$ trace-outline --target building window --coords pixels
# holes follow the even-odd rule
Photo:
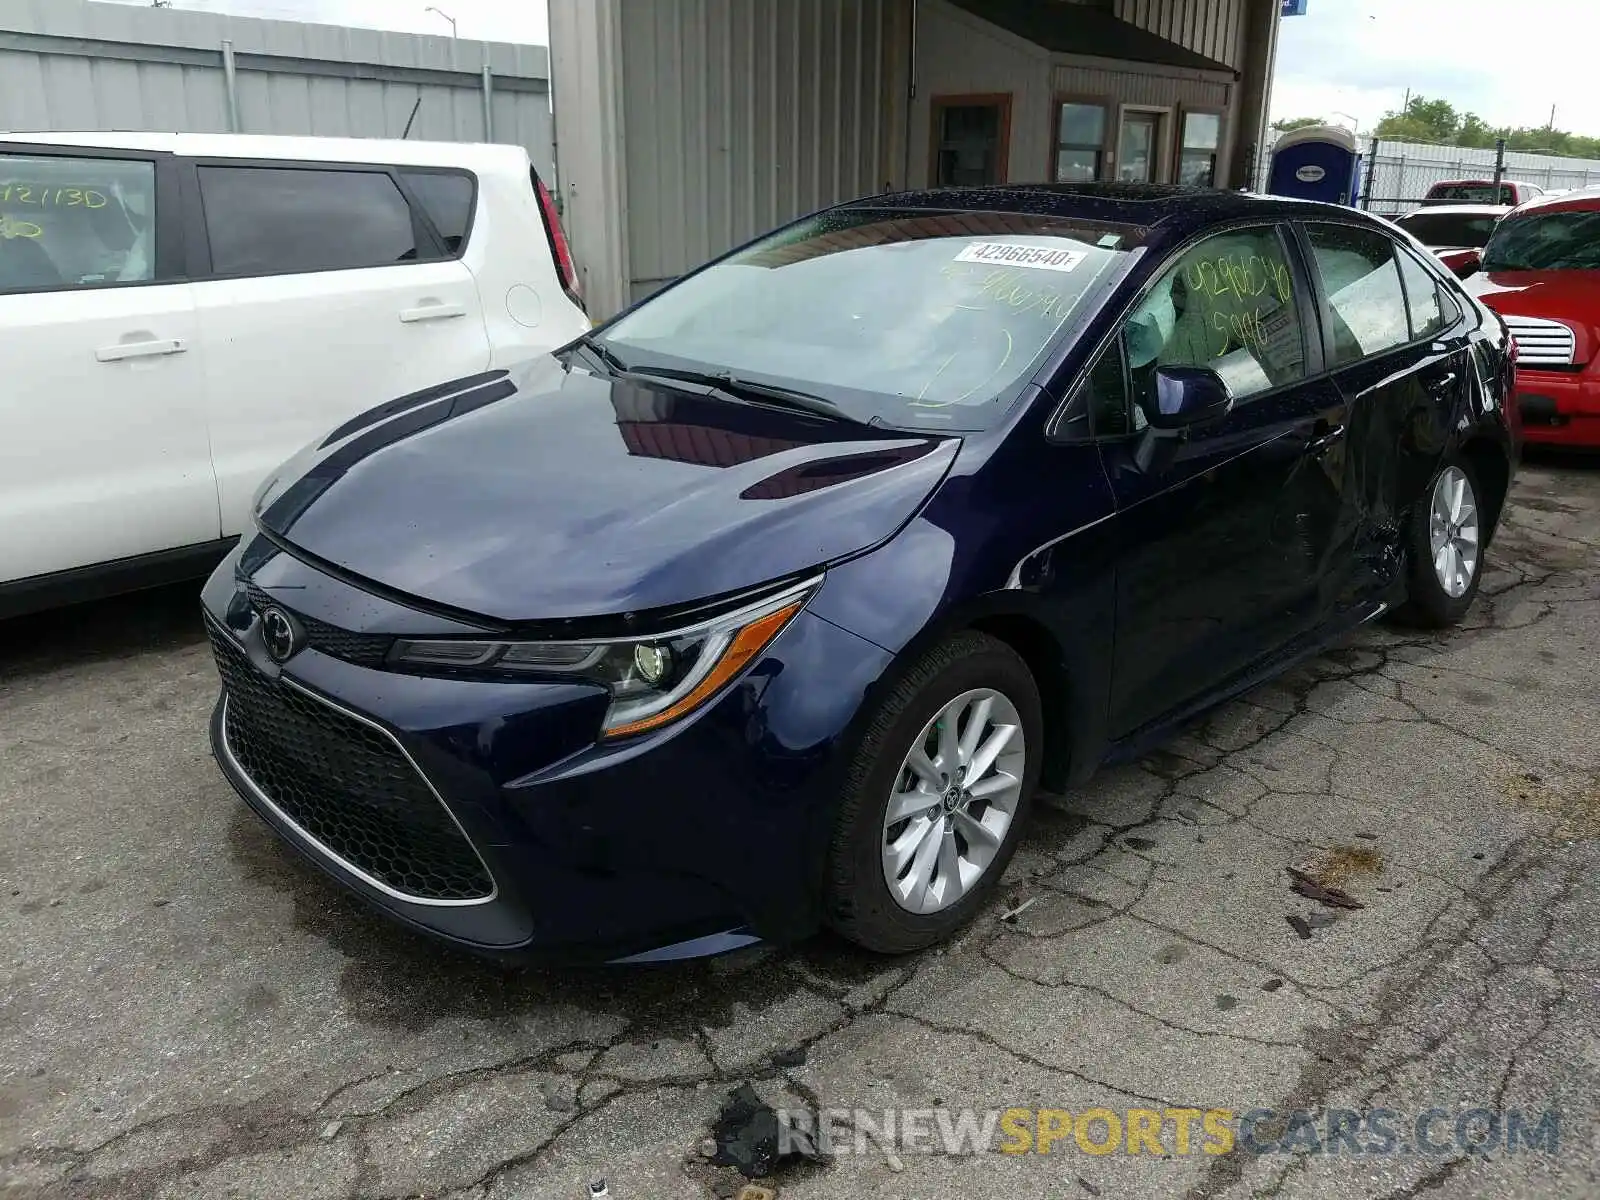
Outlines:
[[[1100,179],[1102,174],[1107,113],[1106,107],[1099,104],[1076,102],[1063,102],[1059,105],[1055,178],[1059,182],[1092,182]]]
[[[1217,185],[1216,169],[1221,137],[1222,118],[1219,114],[1206,112],[1185,112],[1177,181],[1181,184],[1203,187],[1213,187]]]
[[[1144,110],[1128,110],[1123,113],[1119,143],[1118,180],[1125,182],[1152,182],[1158,180],[1161,170],[1160,162],[1162,113]]]
[[[932,102],[933,148],[932,183],[936,186],[985,186],[1006,182],[1009,134],[1010,95],[937,97]]]

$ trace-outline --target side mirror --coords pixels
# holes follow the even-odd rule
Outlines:
[[[1145,404],[1145,414],[1152,429],[1159,431],[1178,431],[1223,418],[1231,412],[1234,401],[1227,384],[1215,370],[1205,367],[1179,366],[1163,366],[1156,370],[1154,378],[1154,395],[1151,402]]]
[[[1475,249],[1462,251],[1451,264],[1454,274],[1459,278],[1464,279],[1469,277],[1481,270],[1482,264],[1482,251]]]

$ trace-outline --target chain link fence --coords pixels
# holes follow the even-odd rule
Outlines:
[[[1501,164],[1496,150],[1372,140],[1367,147],[1363,167],[1362,206],[1382,215],[1399,215],[1418,206],[1433,184],[1457,180],[1494,180],[1498,163],[1502,182],[1527,182],[1550,192],[1575,190],[1600,182],[1600,160],[1573,159],[1519,152],[1506,152]]]
[[[1396,216],[1417,208],[1433,184],[1458,180],[1494,180],[1499,156],[1496,148],[1474,148],[1372,139],[1363,148],[1360,206],[1381,215]],[[1600,161],[1509,151],[1504,154],[1500,178],[1504,182],[1532,183],[1548,192],[1575,190],[1600,183]],[[1257,166],[1258,190],[1266,190],[1271,147]]]

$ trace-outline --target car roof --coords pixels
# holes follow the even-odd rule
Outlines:
[[[60,146],[160,152],[197,157],[373,163],[424,166],[447,166],[481,170],[508,168],[526,170],[527,155],[523,147],[495,144],[434,142],[388,139],[138,132],[0,132],[0,143],[8,142]]]
[[[1432,205],[1412,210],[1393,219],[1397,221],[1420,215],[1461,215],[1474,216],[1501,215],[1513,211],[1513,206],[1507,205],[1477,204],[1454,204],[1452,205]]]
[[[840,206],[844,209],[889,208],[924,210],[1000,212],[1065,217],[1123,225],[1172,228],[1179,236],[1215,224],[1250,218],[1266,220],[1323,217],[1354,219],[1378,225],[1376,219],[1358,210],[1335,204],[1245,192],[1156,184],[1086,183],[1078,184],[1012,184],[987,187],[952,187],[903,192],[865,198]]]
[[[1515,211],[1518,216],[1531,213],[1559,211],[1600,211],[1600,185],[1593,185],[1558,195],[1545,195],[1534,198],[1517,207]]]

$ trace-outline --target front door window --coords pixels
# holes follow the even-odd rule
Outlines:
[[[1152,182],[1156,177],[1156,159],[1160,118],[1160,114],[1145,112],[1130,112],[1123,115],[1119,149],[1118,179],[1125,182]]]
[[[1129,369],[1136,397],[1153,400],[1155,370],[1162,366],[1200,366],[1218,371],[1238,401],[1302,378],[1305,369],[1303,333],[1295,300],[1291,270],[1278,230],[1269,227],[1234,231],[1213,236],[1190,249],[1153,286],[1128,321],[1125,332]]]

